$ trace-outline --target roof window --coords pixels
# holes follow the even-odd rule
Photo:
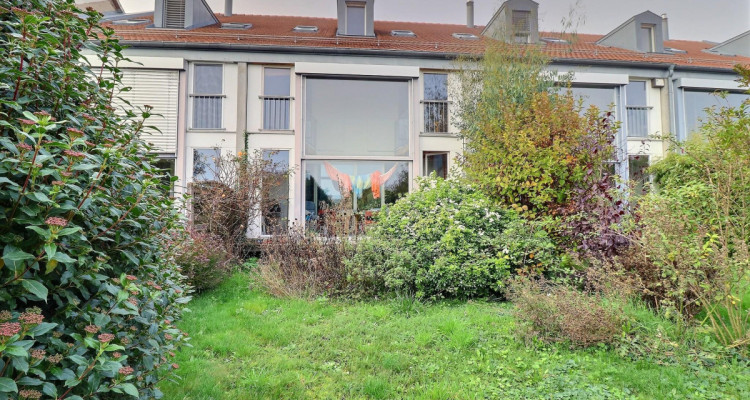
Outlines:
[[[403,37],[416,37],[416,35],[413,31],[409,30],[392,30],[391,33],[392,36]]]
[[[319,29],[317,26],[316,26],[297,25],[294,29],[293,27],[293,32],[304,33],[318,33]]]
[[[549,37],[541,37],[540,40],[547,43],[556,44],[569,44],[571,43],[567,40],[559,38]]]
[[[665,47],[664,50],[668,52],[681,54],[685,54],[688,52],[685,50],[668,47]]]
[[[137,25],[146,24],[152,22],[148,19],[139,18],[135,18],[133,19],[126,19],[116,20],[112,21],[112,24],[117,25]]]
[[[477,40],[480,38],[476,35],[471,33],[454,33],[451,35],[455,38],[465,40]]]
[[[240,30],[246,30],[252,28],[252,24],[250,23],[240,23],[231,22],[227,23],[222,23],[221,28],[221,29]]]

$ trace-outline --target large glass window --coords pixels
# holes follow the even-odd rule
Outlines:
[[[277,233],[288,226],[289,216],[289,150],[263,150],[263,158],[265,162],[265,168],[267,173],[263,182],[265,188],[264,193],[265,198],[263,199],[264,209],[262,215],[262,234],[267,235]]]
[[[193,154],[193,181],[212,181],[216,180],[219,174],[219,165],[221,158],[221,149],[214,148],[210,149],[194,149]]]
[[[306,195],[305,200],[305,206],[306,222],[314,221],[323,215],[326,206],[339,205],[356,213],[372,213],[395,201],[409,191],[409,164],[405,162],[383,161],[339,161],[310,160],[305,162]],[[339,204],[344,200],[346,204]]]
[[[582,99],[584,111],[588,109],[592,105],[597,107],[601,113],[611,109],[615,109],[611,106],[616,103],[615,94],[615,89],[611,87],[579,86],[575,86],[571,88],[571,90],[574,97]]]
[[[725,99],[715,93],[707,91],[685,90],[684,94],[685,112],[685,119],[688,136],[697,131],[706,118],[706,109],[712,107],[738,107],[745,100],[750,98],[750,95],[741,93],[726,93]]]
[[[347,2],[346,7],[346,34],[348,35],[365,36],[365,18],[366,10],[364,2]]]
[[[193,88],[191,96],[193,105],[192,129],[218,129],[222,128],[223,76],[223,66],[218,64],[196,64],[193,69]]]
[[[264,93],[262,97],[263,101],[263,129],[270,130],[289,130],[291,98],[290,83],[291,70],[288,68],[264,68]]]
[[[448,115],[448,74],[424,74],[424,132],[433,133],[443,133],[448,132],[448,125],[449,120]]]
[[[305,84],[306,88],[304,123],[304,155],[309,156],[363,156],[370,157],[409,156],[409,81],[369,80],[318,78],[307,77]]]
[[[651,108],[647,102],[647,85],[645,81],[630,81],[626,87],[626,98],[627,124],[628,136],[633,137],[645,137],[649,135],[649,112]]]

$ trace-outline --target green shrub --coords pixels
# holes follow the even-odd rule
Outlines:
[[[523,220],[515,212],[502,209],[495,205],[480,192],[457,181],[433,178],[418,180],[416,190],[396,203],[380,216],[376,225],[360,243],[356,254],[349,262],[349,280],[356,290],[371,294],[386,292],[412,293],[420,297],[434,298],[445,297],[466,298],[501,295],[506,280],[513,271],[523,268],[544,271],[554,270],[559,263],[554,245],[537,223]]]
[[[212,289],[220,285],[230,275],[230,266],[234,260],[229,252],[224,248],[224,244],[219,237],[203,232],[192,231],[183,235],[175,240],[176,263],[181,267],[182,273],[187,279],[191,286],[198,292]]]
[[[187,336],[174,326],[189,298],[170,249],[163,245],[180,222],[169,191],[168,177],[156,167],[150,148],[138,137],[145,129],[143,119],[150,116],[150,107],[144,107],[139,118],[122,118],[110,104],[120,87],[117,63],[122,59],[120,46],[110,32],[99,27],[100,13],[77,11],[72,1],[0,0],[0,248],[0,398],[30,398],[89,399],[134,397],[159,398],[158,382],[171,377],[178,366],[169,360]],[[83,59],[82,48],[98,56],[105,66],[94,69]],[[115,80],[101,78],[113,73]]]

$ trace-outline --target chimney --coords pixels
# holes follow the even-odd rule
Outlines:
[[[662,34],[663,40],[671,40],[669,39],[668,20],[667,15],[668,14],[665,13],[661,14],[662,22]]]
[[[228,17],[228,16],[232,16],[232,12],[233,0],[225,0],[225,4],[224,15]]]
[[[469,28],[473,28],[475,27],[474,22],[474,1],[472,0],[468,0],[467,3],[467,27]]]

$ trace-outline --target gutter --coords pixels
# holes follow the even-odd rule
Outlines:
[[[130,48],[151,49],[164,49],[185,50],[183,49],[234,51],[239,52],[284,53],[378,56],[382,57],[453,60],[463,57],[480,58],[481,54],[450,52],[430,52],[349,48],[301,47],[278,46],[274,45],[266,46],[239,44],[217,43],[181,42],[159,41],[131,41],[121,40],[120,43]],[[555,58],[551,60],[551,64],[582,65],[601,65],[631,68],[635,67],[655,69],[669,65],[679,70],[723,73],[735,75],[732,67],[722,68],[714,67],[686,66],[657,62],[598,60]]]
[[[668,67],[667,73],[667,79],[669,104],[670,126],[670,135],[677,141],[676,122],[676,114],[674,94],[674,75],[675,65],[673,64]]]

